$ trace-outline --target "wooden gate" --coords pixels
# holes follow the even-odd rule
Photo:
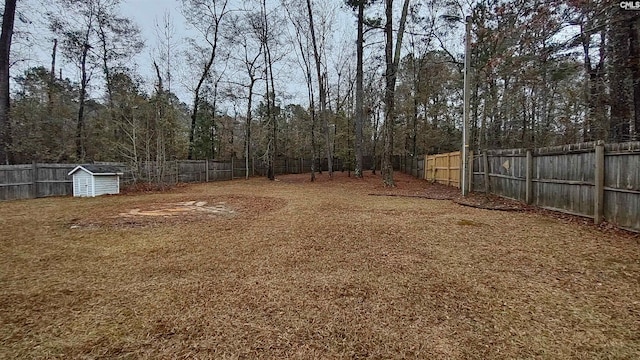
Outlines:
[[[451,186],[460,187],[461,156],[461,152],[457,151],[444,154],[428,155],[425,158],[425,177],[428,181],[435,182]]]

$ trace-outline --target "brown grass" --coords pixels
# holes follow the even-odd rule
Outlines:
[[[331,182],[324,173],[315,184],[308,182],[307,176],[284,176],[275,182],[257,179],[179,187],[166,193],[132,194],[91,199],[53,198],[0,203],[0,358],[399,358],[457,359],[570,358],[640,358],[640,248],[637,236],[611,232],[530,212],[500,212],[461,206],[450,201],[410,197],[368,196],[369,192],[428,195],[432,185],[397,173],[398,189],[383,189],[380,178],[369,174],[363,181],[339,175]],[[132,209],[155,209],[164,204],[197,201],[223,202],[234,209],[234,217],[195,212],[181,217],[153,216],[127,223],[117,216]]]

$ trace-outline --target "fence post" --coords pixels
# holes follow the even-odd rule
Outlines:
[[[423,172],[423,178],[426,180],[428,180],[427,175],[427,166],[428,168],[427,159],[428,155],[424,155]]]
[[[437,173],[437,168],[436,170],[437,161],[437,156],[433,156],[432,158],[433,162],[432,171],[432,182],[437,182],[437,177],[436,179]]]
[[[526,177],[525,200],[528,205],[533,204],[533,184],[532,180],[533,172],[533,158],[531,150],[527,150],[526,155]]]
[[[484,176],[485,190],[485,194],[489,194],[490,192],[490,185],[489,170],[489,166],[487,150],[485,149],[483,152],[483,160]]]
[[[450,186],[451,180],[451,172],[450,153],[447,153],[447,186]]]
[[[234,178],[234,156],[232,156],[231,159],[231,180],[235,179]]]
[[[415,155],[411,157],[412,164],[411,165],[411,175],[416,177],[417,178],[419,177],[418,170],[418,165],[417,158]],[[414,168],[416,170],[414,176],[413,172]]]
[[[209,182],[209,160],[207,157],[205,160],[205,182]]]
[[[33,198],[37,198],[38,196],[38,169],[37,162],[34,160],[32,164],[32,186]]]
[[[473,150],[469,150],[469,157],[467,169],[468,175],[468,193],[473,191],[473,178],[474,174],[473,170],[474,166],[474,154]]]
[[[600,140],[596,143],[595,152],[595,175],[594,210],[594,220],[595,224],[599,224],[603,221],[604,209],[604,191],[605,161],[604,142]]]
[[[429,156],[427,155],[425,155],[425,179],[429,180],[431,181],[428,176],[428,170],[429,160]],[[432,168],[432,177],[435,173],[433,169]]]

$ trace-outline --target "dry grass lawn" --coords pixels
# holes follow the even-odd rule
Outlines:
[[[378,177],[368,174],[364,181],[340,175],[331,182],[324,173],[317,183],[309,183],[306,176],[282,176],[277,182],[257,179],[183,186],[164,193],[119,195],[92,199],[52,198],[0,203],[0,358],[214,358],[218,359],[285,358],[389,358],[468,359],[564,358],[640,359],[640,246],[638,236],[609,232],[532,212],[501,212],[465,207],[447,200],[367,195],[385,192]],[[396,173],[400,187],[389,192],[401,194],[428,194],[432,185]],[[210,211],[182,207],[211,207]]]

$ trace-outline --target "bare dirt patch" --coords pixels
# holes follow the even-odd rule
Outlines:
[[[249,219],[263,213],[274,211],[283,207],[285,203],[282,199],[256,196],[232,195],[227,196],[183,197],[177,197],[178,201],[165,202],[152,200],[141,197],[139,201],[112,209],[97,212],[85,217],[73,219],[70,225],[71,229],[94,228],[108,226],[139,227],[150,225],[173,224],[201,221],[221,220],[234,218],[240,216]]]
[[[225,216],[231,216],[235,214],[234,210],[227,206],[225,202],[220,201],[214,204],[208,204],[207,201],[198,201],[192,200],[182,202],[163,204],[165,205],[158,205],[158,209],[142,209],[138,208],[132,209],[125,213],[120,213],[118,216],[128,218],[133,218],[141,216],[160,216],[164,217],[171,216],[183,216],[190,215],[195,213],[202,212],[209,214]]]
[[[282,177],[277,182],[255,179],[185,186],[166,193],[133,194],[92,199],[51,198],[1,203],[0,221],[0,358],[133,358],[300,359],[319,358],[478,359],[585,358],[640,359],[640,243],[637,237],[610,232],[532,212],[491,211],[440,200],[401,196],[371,196],[367,194],[428,195],[432,185],[397,173],[398,188],[385,190],[379,177],[367,173],[365,179],[353,179],[338,172],[332,181],[322,175],[316,183],[307,182],[308,176]],[[235,214],[229,216],[196,210],[157,215],[138,215],[175,208],[213,206],[222,203]],[[69,229],[74,220],[98,224],[91,232]],[[117,226],[119,221],[135,221],[142,226]],[[138,216],[120,216],[137,208]]]

